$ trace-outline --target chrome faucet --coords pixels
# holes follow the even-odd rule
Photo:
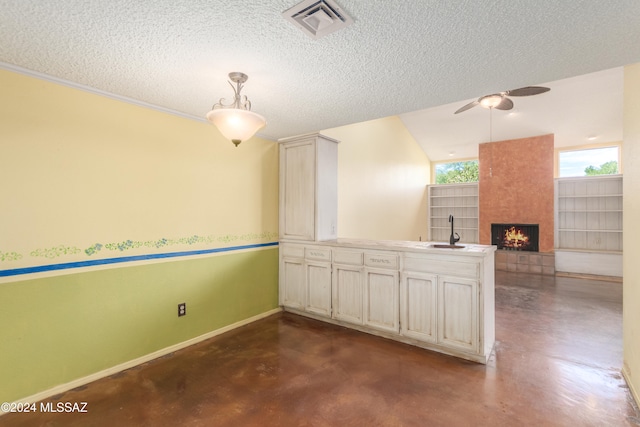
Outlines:
[[[453,215],[449,215],[449,221],[451,224],[451,231],[450,240],[449,242],[451,246],[454,246],[460,239],[460,237],[458,233],[454,233],[454,219]]]

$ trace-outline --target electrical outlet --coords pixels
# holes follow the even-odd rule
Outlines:
[[[186,314],[186,303],[180,303],[182,304],[178,304],[178,317],[185,316]]]

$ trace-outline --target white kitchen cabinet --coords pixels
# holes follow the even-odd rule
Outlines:
[[[476,352],[479,344],[478,337],[478,323],[479,319],[477,310],[478,302],[477,296],[478,282],[474,280],[449,277],[439,277],[435,275],[415,272],[405,272],[402,283],[403,288],[401,308],[402,322],[402,334],[422,341],[441,344]]]
[[[494,246],[470,245],[462,249],[436,249],[424,242],[370,241],[341,239],[310,244],[298,242],[280,242],[281,273],[281,303],[286,310],[303,315],[481,363],[487,363],[495,342]]]
[[[365,251],[364,256],[365,269],[364,274],[364,283],[365,287],[364,296],[364,324],[374,329],[395,333],[399,333],[399,270],[398,254],[391,252]]]
[[[281,244],[280,249],[281,254],[280,267],[280,304],[285,307],[305,311],[330,318],[332,305],[331,280],[331,252],[329,248],[295,244]]]
[[[448,252],[436,253],[405,252],[402,259],[400,312],[402,324],[401,329],[402,335],[425,343],[426,348],[431,348],[461,357],[486,363],[492,351],[495,339],[495,317],[494,260],[495,246],[490,246],[484,257],[468,256],[472,254]]]
[[[306,289],[307,295],[305,310],[309,312],[328,317],[331,317],[332,304],[331,279],[331,264],[323,262],[305,261],[306,277],[306,281],[307,285]]]
[[[364,307],[365,311],[364,324],[372,328],[384,331],[398,333],[399,331],[399,273],[395,270],[390,270],[365,268],[365,296]]]
[[[437,342],[437,317],[438,302],[437,300],[438,290],[437,275],[418,272],[408,271],[402,273],[401,279],[400,296],[401,332],[402,335],[422,341],[433,343]]]
[[[280,239],[307,241],[321,241],[337,238],[337,141],[319,134],[310,134],[280,140],[280,162],[279,227]]]
[[[471,351],[476,352],[479,346],[478,335],[479,320],[478,315],[478,280],[473,280],[447,276],[440,276],[438,280],[438,343]]]
[[[332,272],[331,259],[331,248],[305,245],[304,247],[306,290],[307,296],[305,310],[309,312],[328,317],[331,317],[332,303],[332,291],[331,276]]]
[[[333,271],[332,287],[333,297],[333,318],[339,320],[359,325],[363,325],[363,307],[364,287],[363,278],[364,266],[333,264]]]
[[[285,258],[281,258],[280,267],[280,290],[279,294],[280,304],[285,307],[297,309],[304,309],[306,300],[305,283],[305,274],[304,259],[300,258]]]

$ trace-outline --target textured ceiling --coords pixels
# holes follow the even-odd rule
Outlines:
[[[40,73],[168,109],[201,120],[217,99],[232,95],[226,79],[229,71],[242,71],[250,76],[243,92],[252,101],[253,110],[267,117],[268,124],[259,135],[273,139],[449,104],[454,111],[466,101],[488,93],[583,75],[640,61],[640,2],[636,0],[602,0],[570,1],[544,0],[442,1],[336,0],[355,21],[350,27],[314,41],[280,16],[299,0],[247,0],[240,2],[209,0],[139,0],[83,1],[0,0],[0,61]],[[420,140],[416,126],[408,125],[429,156],[430,143]],[[516,107],[553,94],[515,100]],[[466,113],[470,117],[488,111],[477,108]],[[443,155],[432,152],[434,159]]]

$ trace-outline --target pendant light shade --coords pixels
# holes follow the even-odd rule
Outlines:
[[[259,130],[266,125],[266,121],[263,116],[248,110],[244,110],[232,108],[226,108],[222,109],[215,109],[208,112],[206,116],[207,120],[217,127],[224,137],[230,140],[237,146],[241,142],[250,138]]]
[[[237,146],[243,141],[249,139],[260,129],[266,125],[266,121],[264,117],[251,111],[251,104],[247,97],[240,95],[244,83],[248,79],[248,75],[238,72],[233,72],[229,74],[230,80],[236,84],[235,88],[231,82],[229,83],[234,91],[234,101],[226,106],[222,98],[206,115],[207,120],[217,127],[224,137],[228,139]]]

